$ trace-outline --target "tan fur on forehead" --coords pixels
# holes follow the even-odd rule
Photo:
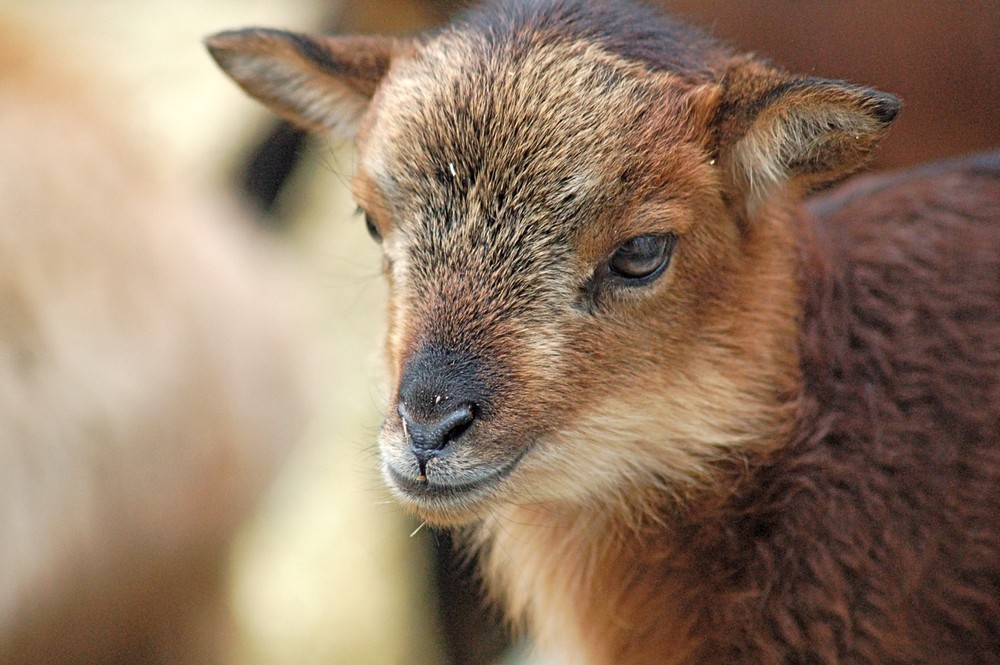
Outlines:
[[[678,98],[686,83],[667,73],[654,73],[585,41],[541,43],[514,58],[496,47],[487,47],[473,35],[451,31],[425,45],[416,58],[399,62],[377,99],[378,109],[369,132],[361,139],[361,170],[391,195],[401,186],[415,186],[406,179],[442,175],[462,184],[474,172],[468,197],[483,193],[495,196],[498,185],[511,192],[519,185],[543,184],[550,199],[593,194],[620,174],[612,165],[628,158],[619,151],[630,145],[622,139],[629,133],[652,121],[650,110],[657,99],[673,90]],[[529,187],[523,187],[525,197],[539,194]],[[609,117],[619,118],[621,122],[607,123]]]

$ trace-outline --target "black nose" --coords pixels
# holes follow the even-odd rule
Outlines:
[[[474,404],[467,402],[447,405],[445,409],[439,409],[424,417],[419,417],[410,411],[406,404],[401,401],[397,408],[412,449],[419,459],[424,461],[443,449],[450,443],[458,438],[474,421]]]
[[[449,445],[457,441],[473,424],[476,419],[486,415],[488,407],[488,393],[482,379],[483,373],[480,360],[470,354],[434,344],[425,344],[406,362],[400,380],[397,396],[397,410],[411,450],[418,460],[422,472],[428,460],[442,454]]]

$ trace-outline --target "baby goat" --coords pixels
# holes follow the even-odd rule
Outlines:
[[[473,12],[450,28],[417,39],[330,38],[256,29],[222,33],[207,41],[213,56],[246,91],[302,126],[357,138],[358,164],[353,187],[373,237],[382,242],[391,290],[387,352],[395,389],[380,440],[386,480],[404,505],[432,524],[465,527],[492,589],[560,663],[978,663],[1000,659],[1000,233],[1000,159],[985,158],[856,184],[804,205],[802,195],[861,166],[900,110],[895,96],[838,81],[791,75],[754,56],[736,54],[701,33],[629,2],[547,0],[512,2]]]

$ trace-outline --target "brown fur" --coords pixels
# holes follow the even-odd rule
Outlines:
[[[355,195],[382,235],[391,294],[388,357],[397,390],[381,436],[385,476],[403,504],[434,524],[466,526],[493,589],[561,663],[653,663],[974,662],[1000,657],[999,531],[988,517],[1000,508],[998,490],[1000,247],[995,169],[957,164],[935,175],[916,175],[802,208],[802,194],[859,168],[884,135],[900,106],[893,96],[836,81],[793,76],[753,57],[735,55],[703,35],[627,3],[554,0],[486,9],[399,52],[377,87],[359,127]],[[679,238],[668,269],[641,287],[614,277],[608,262],[629,238],[667,233]],[[209,40],[214,56],[254,95],[262,81],[244,76],[243,58],[272,75],[288,67],[280,48],[266,54],[251,31]],[[468,403],[475,417],[428,450],[424,431]],[[279,107],[308,109],[314,93],[288,85]],[[297,35],[329,53],[337,53],[338,40]]]
[[[3,24],[0,33],[0,277],[0,662],[9,665],[47,663],[220,663],[227,648],[225,580],[229,541],[301,430],[308,400],[295,285],[234,205],[197,196],[162,179],[124,135],[97,82],[48,57],[44,40]]]

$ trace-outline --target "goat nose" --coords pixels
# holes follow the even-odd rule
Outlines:
[[[405,402],[400,401],[397,408],[411,447],[419,459],[425,460],[442,450],[451,442],[458,438],[472,423],[475,417],[472,404],[468,402],[456,403],[435,411],[425,417],[418,417],[409,410]]]

